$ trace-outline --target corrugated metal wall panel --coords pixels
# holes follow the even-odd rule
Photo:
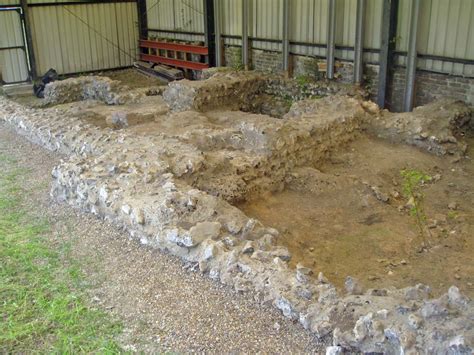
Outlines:
[[[21,49],[0,50],[0,67],[2,79],[8,83],[28,80],[28,70],[26,58],[26,53]],[[0,11],[0,48],[22,46],[24,45],[21,23],[19,14],[15,11]]]
[[[379,0],[366,0],[365,26],[364,41],[364,48],[376,49],[380,49],[381,41],[382,16],[383,6],[383,2]],[[378,62],[379,58],[378,53],[369,53],[365,52],[364,55],[364,60],[370,63],[374,63]]]
[[[117,35],[118,39],[120,66],[127,66],[133,64],[134,58],[136,58],[137,52],[136,50],[137,46],[137,41],[138,35],[137,28],[134,24],[138,22],[136,11],[136,4],[132,3],[116,3],[115,6],[118,34]]]
[[[323,44],[326,42],[327,30],[327,20],[328,0],[293,0],[290,18],[290,41]],[[326,49],[322,48],[307,46],[291,45],[291,52],[304,55],[319,56],[325,56]]]
[[[136,56],[137,16],[134,3],[71,5],[65,7],[32,7],[31,12],[35,49],[40,72],[53,66],[60,72],[64,73],[102,69],[130,65]],[[418,42],[418,49],[421,54],[468,59],[474,59],[474,4],[472,0],[423,0],[422,4]],[[292,45],[290,49],[293,53],[324,57],[327,32],[327,20],[328,0],[292,0],[290,19],[290,40],[294,42],[314,43],[321,46]],[[204,33],[204,13],[202,0],[147,0],[149,28]],[[249,36],[281,40],[282,10],[282,0],[250,0]],[[336,0],[337,18],[336,42],[337,46],[352,47],[354,43],[356,0]],[[380,48],[380,36],[382,4],[381,0],[367,0],[365,47],[376,49]],[[224,35],[241,36],[242,6],[241,0],[220,0],[222,4],[222,31]],[[474,75],[473,65],[428,59],[419,59],[418,66],[423,69],[462,75]],[[406,51],[410,17],[411,0],[400,0],[397,46],[398,51]],[[203,35],[179,34],[155,32],[158,36],[193,41],[203,41]],[[282,43],[255,40],[252,45],[256,48],[279,51]],[[336,50],[337,57],[350,60],[354,57],[351,49]],[[365,53],[365,61],[376,62],[379,57],[377,53]],[[240,44],[241,40],[226,38],[226,44]],[[4,0],[1,4],[15,4],[18,0]],[[43,3],[47,0],[30,0],[30,3]],[[404,57],[399,57],[398,64],[404,64]]]
[[[274,39],[278,40],[282,38],[282,20],[283,0],[252,0],[250,6],[252,15],[249,18],[251,22],[250,26],[249,35],[257,38]],[[281,50],[281,44],[277,43],[258,41],[253,41],[252,47],[261,49],[279,51]]]
[[[418,39],[418,49],[421,54],[470,59],[474,59],[474,0],[422,0],[421,5]],[[326,52],[328,0],[290,0],[290,42],[314,43],[320,46],[290,45],[290,51],[297,54],[324,57]],[[202,6],[202,0],[148,0],[149,27],[161,29],[204,32]],[[282,14],[283,0],[249,0],[249,36],[280,41],[282,37]],[[354,47],[357,0],[336,0],[336,46]],[[379,0],[366,0],[364,48],[380,50],[383,2]],[[222,35],[242,36],[242,0],[221,0]],[[403,52],[407,50],[412,0],[400,0],[396,49]],[[418,64],[419,68],[461,75],[474,75],[472,65],[457,64],[446,61],[419,59]],[[252,47],[266,50],[281,51],[281,42],[254,40]],[[354,53],[352,49],[336,49],[336,57],[348,60],[353,60]],[[378,62],[379,53],[365,52],[364,61],[371,63]],[[182,35],[161,34],[165,37],[189,40],[194,39],[192,35]],[[235,38],[225,38],[225,44],[240,45],[242,40]],[[404,65],[406,58],[398,55],[397,64]]]
[[[242,0],[215,0],[222,2],[221,7],[221,20],[222,34],[227,35],[236,35],[241,36],[242,32]]]
[[[39,73],[43,73],[52,67],[63,74],[115,68],[132,65],[134,60],[136,60],[138,35],[136,7],[136,3],[105,3],[99,4],[50,6],[34,7],[30,8],[33,37],[33,42]]]
[[[0,51],[0,71],[2,80],[8,84],[9,83],[20,82],[28,80],[28,72],[25,52],[21,49],[11,49],[13,50]]]
[[[242,36],[242,0],[214,0],[217,1],[221,1],[221,30],[223,35]],[[232,38],[224,38],[224,43],[228,45],[241,45],[241,40]],[[249,33],[253,33],[253,28],[249,27]]]
[[[20,4],[19,0],[0,0],[0,6],[19,5]]]
[[[152,29],[171,30],[193,32],[204,32],[204,15],[203,0],[147,0],[147,7],[148,27]]]
[[[417,49],[420,54],[439,56],[449,58],[474,59],[474,18],[474,4],[472,0],[425,0],[421,2],[419,25],[417,37]],[[473,66],[459,63],[453,63],[448,60],[418,59],[418,68],[445,73],[470,76],[474,75]],[[407,50],[411,11],[411,0],[400,0],[399,19],[397,33],[397,50],[404,52]],[[396,63],[404,65],[406,61],[406,57],[400,57]]]
[[[203,0],[182,0],[180,1],[176,1],[175,6],[175,10],[174,14],[176,18],[175,23],[177,30],[195,32],[204,32],[204,15]]]
[[[336,0],[336,45],[347,47],[354,47],[355,39],[356,12],[357,10],[357,0]],[[354,50],[336,50],[336,57],[347,60],[353,60],[354,56]]]
[[[147,0],[147,13],[148,27],[152,29],[157,28],[170,30],[174,29],[174,12],[172,7],[175,0]]]
[[[418,49],[420,53],[448,57],[468,59],[474,59],[474,52],[472,38],[468,35],[473,32],[474,20],[474,3],[470,0],[448,0],[444,1],[436,0],[429,0],[429,7],[430,11],[427,14],[425,27],[419,37],[419,44]],[[422,68],[431,70],[456,74],[473,75],[472,66],[468,66],[435,60],[426,60]]]
[[[48,3],[52,3],[63,2],[74,1],[72,0],[63,0],[65,1],[59,0],[28,0],[28,4],[35,4]]]
[[[21,29],[21,23],[19,14],[14,10],[12,11],[0,11],[0,48],[18,46],[23,46],[23,39]]]

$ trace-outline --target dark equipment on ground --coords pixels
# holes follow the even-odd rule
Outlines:
[[[43,98],[44,96],[44,90],[46,85],[51,82],[58,80],[58,74],[56,70],[52,68],[51,68],[40,78],[34,83],[33,88],[34,94],[39,98]]]

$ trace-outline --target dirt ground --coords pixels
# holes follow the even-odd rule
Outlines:
[[[49,196],[51,170],[61,157],[38,147],[0,125],[0,152],[18,161],[18,167],[26,169],[23,185],[30,192],[25,201],[33,213],[46,217],[53,229],[48,237],[52,246],[59,248],[66,243],[71,246],[72,257],[81,263],[86,276],[85,282],[90,298],[90,306],[104,309],[124,324],[124,332],[118,340],[125,350],[149,353],[170,352],[185,352],[254,353],[259,352],[280,353],[284,352],[311,353],[321,352],[324,347],[311,334],[282,316],[275,308],[256,305],[251,294],[242,295],[227,288],[192,270],[175,257],[141,245],[111,224],[53,201]]]
[[[147,75],[140,72],[136,68],[131,68],[122,70],[114,71],[108,71],[98,74],[107,77],[113,80],[119,80],[122,84],[127,86],[132,89],[147,87],[156,86],[162,86],[167,84],[166,81],[157,77]]]
[[[339,287],[343,288],[345,277],[349,275],[358,278],[365,287],[375,288],[395,286],[400,288],[419,283],[430,285],[437,296],[451,285],[455,285],[470,296],[474,296],[474,261],[472,254],[474,246],[474,162],[469,158],[456,163],[451,162],[449,157],[438,157],[409,146],[392,144],[373,138],[365,137],[334,153],[330,159],[316,170],[306,168],[296,171],[290,178],[285,191],[239,205],[246,213],[283,232],[279,242],[287,246],[293,255],[293,265],[300,262],[310,267],[316,272],[320,271]],[[407,202],[402,193],[401,169],[413,169],[427,173],[434,179],[422,189],[424,196],[425,231],[426,237],[431,246],[427,251],[419,252],[422,241],[415,219],[406,210],[400,211]],[[378,192],[389,198],[387,203],[377,199],[371,187],[376,187]],[[470,157],[474,156],[474,140],[470,139]]]

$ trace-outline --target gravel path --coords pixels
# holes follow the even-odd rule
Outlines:
[[[256,305],[251,294],[239,294],[189,269],[179,260],[169,255],[140,245],[125,233],[109,223],[56,203],[49,198],[50,172],[61,157],[32,144],[0,123],[0,152],[16,159],[20,167],[29,169],[29,173],[25,175],[24,185],[31,193],[25,198],[32,210],[42,214],[50,221],[52,227],[51,242],[57,245],[70,244],[70,253],[68,257],[79,258],[84,266],[90,297],[91,307],[99,307],[107,310],[115,317],[122,320],[125,328],[119,341],[128,351],[161,352],[165,351],[227,353],[231,352],[298,353],[321,352],[325,347],[298,325],[284,318],[273,308]]]

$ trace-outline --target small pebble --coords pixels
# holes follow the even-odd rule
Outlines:
[[[459,205],[455,202],[450,202],[448,205],[448,209],[453,210],[457,210],[458,206]]]

